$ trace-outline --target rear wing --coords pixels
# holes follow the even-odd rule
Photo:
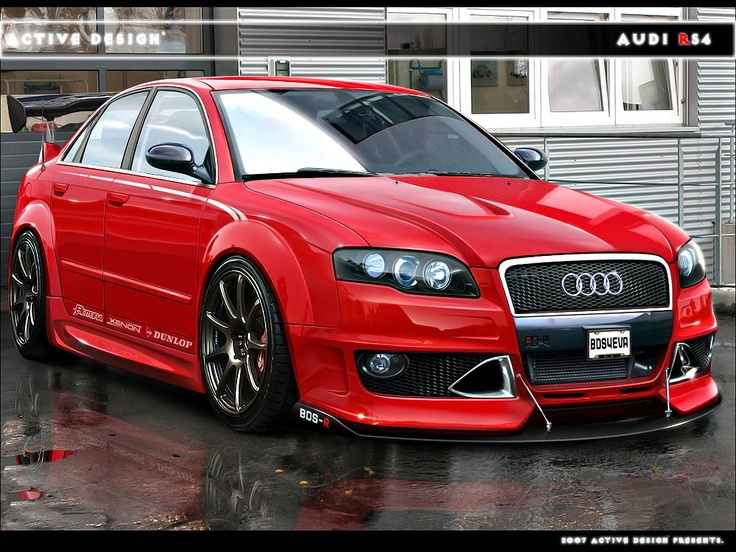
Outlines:
[[[116,94],[112,92],[103,93],[76,93],[40,95],[21,97],[7,96],[8,111],[13,133],[19,132],[26,124],[27,117],[40,117],[49,124],[47,128],[53,128],[54,119],[61,116],[84,111],[94,111]]]

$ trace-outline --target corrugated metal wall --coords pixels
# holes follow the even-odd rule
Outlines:
[[[385,51],[385,35],[382,24],[386,19],[386,7],[358,7],[348,8],[316,7],[312,8],[238,8],[239,32],[239,70],[242,75],[268,75],[268,57],[291,58],[291,74],[295,76],[306,76],[349,79],[376,82],[386,82],[386,64],[379,54]],[[339,23],[357,23],[348,34]],[[373,22],[380,25],[361,25]]]

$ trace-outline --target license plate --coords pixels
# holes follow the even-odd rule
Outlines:
[[[604,357],[619,357],[630,356],[631,352],[631,342],[630,329],[615,329],[611,330],[588,330],[587,335],[587,345],[588,359],[594,359]]]

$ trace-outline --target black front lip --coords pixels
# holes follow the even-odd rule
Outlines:
[[[359,437],[405,441],[496,443],[540,443],[571,442],[628,437],[673,429],[693,422],[710,414],[722,404],[722,394],[719,388],[717,399],[706,407],[688,415],[680,415],[673,412],[668,416],[665,412],[665,407],[660,401],[644,403],[627,403],[613,407],[625,413],[629,408],[638,413],[612,421],[594,421],[581,423],[555,422],[555,418],[563,420],[584,413],[585,418],[595,420],[604,412],[610,412],[611,405],[578,407],[544,412],[552,422],[549,428],[537,411],[534,417],[520,432],[512,433],[460,432],[437,432],[425,431],[419,432],[404,428],[378,428],[345,423],[319,410],[300,403],[295,404],[294,414],[309,427],[334,433],[347,434]]]

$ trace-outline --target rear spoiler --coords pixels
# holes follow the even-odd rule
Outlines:
[[[76,93],[40,95],[21,97],[7,96],[8,111],[13,133],[19,132],[26,124],[26,117],[40,117],[47,121],[52,121],[57,117],[83,111],[94,111],[117,93],[109,92],[103,93]]]

